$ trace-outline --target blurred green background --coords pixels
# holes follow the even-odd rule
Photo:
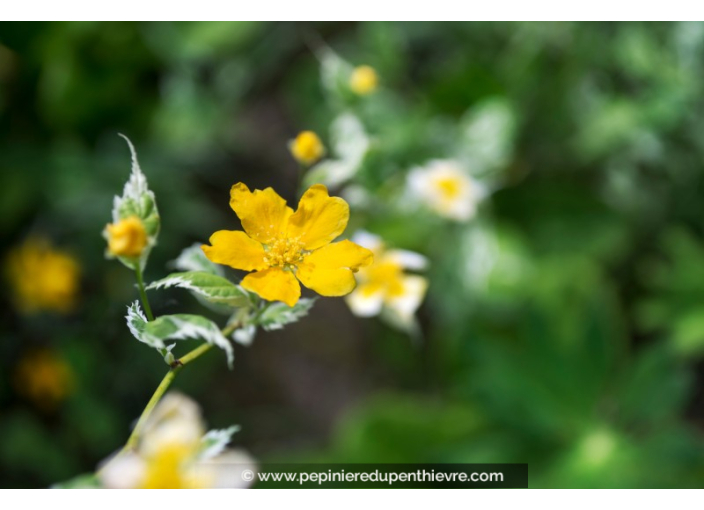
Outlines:
[[[448,132],[482,101],[499,98],[512,112],[516,128],[501,171],[501,184],[476,220],[466,224],[410,223],[398,214],[365,218],[365,226],[431,258],[429,294],[420,312],[424,340],[416,342],[376,320],[355,318],[341,299],[320,299],[308,317],[281,332],[260,333],[251,348],[237,347],[234,371],[229,372],[222,356],[211,354],[181,373],[175,386],[200,402],[211,426],[243,425],[234,442],[261,460],[356,462],[528,462],[531,487],[704,487],[704,24],[689,23],[0,23],[0,228],[4,272],[0,336],[0,486],[39,488],[90,470],[120,446],[166,369],[162,359],[130,336],[123,319],[127,304],[137,297],[129,270],[105,258],[102,230],[129,171],[129,152],[117,132],[131,137],[162,214],[162,233],[146,272],[147,281],[163,277],[180,250],[222,228],[239,228],[227,201],[230,185],[242,180],[252,188],[271,186],[295,204],[297,169],[286,143],[303,129],[313,129],[327,142],[329,124],[339,111],[321,87],[319,63],[310,47],[322,39],[349,62],[374,66],[382,82],[381,91],[358,109],[379,144],[365,162],[367,177],[380,186],[394,173],[443,154]],[[80,284],[68,313],[31,312],[17,305],[12,254],[30,238],[44,238],[79,262]],[[205,311],[189,296],[177,291],[152,294],[155,312]],[[42,278],[41,263],[27,271]]]

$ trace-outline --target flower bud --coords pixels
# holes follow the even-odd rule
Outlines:
[[[147,244],[147,234],[142,222],[137,216],[132,216],[122,220],[115,224],[109,224],[106,229],[108,242],[108,250],[112,255],[126,257],[139,257],[142,253]]]
[[[299,162],[305,165],[311,165],[321,158],[325,153],[325,149],[319,137],[313,131],[303,131],[290,143],[289,148],[294,158]]]
[[[367,95],[373,93],[376,89],[378,85],[378,77],[376,71],[371,67],[366,65],[355,67],[352,73],[349,84],[352,91],[359,95]]]

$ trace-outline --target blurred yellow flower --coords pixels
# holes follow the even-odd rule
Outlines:
[[[325,148],[317,134],[311,131],[303,131],[289,144],[289,148],[294,158],[299,162],[308,166],[314,163],[325,155]]]
[[[31,400],[39,407],[49,410],[54,408],[63,401],[72,391],[74,387],[74,375],[70,366],[60,357],[48,349],[42,349],[28,354],[17,363],[14,380],[17,391]]]
[[[245,232],[224,230],[214,233],[209,240],[212,246],[202,245],[206,256],[213,262],[252,272],[243,279],[242,286],[269,301],[281,301],[293,307],[298,301],[302,292],[298,280],[307,287],[324,296],[342,296],[351,292],[356,286],[354,274],[359,268],[371,264],[373,256],[370,251],[348,240],[332,243],[346,228],[349,217],[349,205],[341,198],[329,196],[326,186],[318,184],[311,187],[303,194],[295,213],[272,188],[251,192],[245,184],[239,183],[232,187],[230,205],[241,220]]]
[[[47,240],[39,238],[29,238],[21,245],[13,249],[8,255],[5,270],[13,291],[15,304],[20,311],[26,313],[32,313],[45,310],[67,313],[74,309],[79,289],[79,280],[80,272],[78,263],[75,258],[64,252],[53,248]]]
[[[362,65],[355,68],[352,73],[350,79],[350,87],[353,92],[359,95],[367,95],[373,93],[376,89],[378,85],[378,76],[374,68],[366,65]]]
[[[147,236],[145,228],[141,220],[136,216],[131,216],[122,220],[115,224],[108,224],[106,227],[106,236],[108,240],[108,250],[111,255],[118,256],[136,258],[140,256],[147,245]]]
[[[224,450],[234,429],[227,431],[214,431],[207,435],[198,405],[192,399],[177,393],[169,393],[158,404],[149,420],[135,451],[121,453],[106,462],[97,473],[104,488],[176,489],[193,488],[242,488],[251,485],[236,473],[246,468],[256,469],[255,461],[245,452],[240,450]],[[211,440],[220,443],[216,446],[210,444]]]
[[[356,242],[370,249],[374,254],[374,264],[360,270],[358,275],[359,286],[345,299],[355,315],[366,317],[374,316],[383,313],[390,316],[394,323],[409,327],[414,322],[414,315],[425,295],[428,283],[424,277],[406,273],[406,270],[423,270],[427,265],[427,260],[420,254],[404,250],[387,250],[379,237],[366,232],[359,232],[352,238]]]

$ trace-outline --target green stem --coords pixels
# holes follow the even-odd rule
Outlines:
[[[146,292],[143,279],[143,275],[141,265],[139,261],[135,265],[135,272],[140,295],[147,317],[149,321],[153,321],[154,318]]]
[[[184,367],[211,349],[214,344],[204,343],[189,352],[175,362],[172,367],[162,380],[143,411],[132,433],[128,439],[122,451],[125,452],[135,449],[144,427],[154,409],[177,375]],[[233,332],[238,326],[236,321],[222,329],[223,336],[227,336]]]

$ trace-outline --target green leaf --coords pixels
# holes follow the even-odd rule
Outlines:
[[[131,332],[136,339],[159,350],[166,349],[165,340],[201,339],[222,349],[226,352],[229,366],[231,367],[234,359],[234,352],[231,344],[221,332],[216,324],[202,316],[187,314],[164,315],[148,323],[140,308],[139,303],[136,301],[128,307],[127,324]]]
[[[132,165],[130,177],[125,185],[122,196],[114,196],[112,218],[113,223],[117,223],[121,220],[134,216],[138,217],[142,222],[146,230],[148,242],[139,259],[127,257],[117,257],[121,262],[133,270],[137,261],[144,269],[151,249],[156,245],[160,227],[160,218],[156,204],[155,194],[148,187],[146,178],[139,165],[134,147],[130,140],[126,136],[119,134],[128,144],[131,153]]]
[[[224,271],[222,266],[214,263],[207,258],[201,247],[201,244],[197,243],[189,247],[184,249],[179,256],[173,263],[173,267],[183,272],[194,271],[204,272],[220,276],[224,276]]]
[[[205,272],[197,271],[188,271],[190,272],[174,273],[162,279],[150,284],[146,289],[155,289],[177,287],[189,290],[195,294],[204,298],[208,301],[219,304],[225,304],[234,307],[243,307],[251,304],[248,292],[221,276]]]
[[[94,473],[87,473],[75,477],[69,480],[52,485],[51,489],[97,489],[102,488],[97,477]]]
[[[232,435],[240,430],[240,425],[235,425],[225,429],[211,430],[204,435],[201,440],[201,448],[198,456],[199,460],[206,460],[214,457],[220,454],[230,442]]]
[[[303,298],[298,301],[292,308],[284,303],[279,302],[271,304],[264,310],[257,320],[257,324],[267,331],[282,329],[285,325],[296,322],[301,318],[307,315],[316,300]]]

